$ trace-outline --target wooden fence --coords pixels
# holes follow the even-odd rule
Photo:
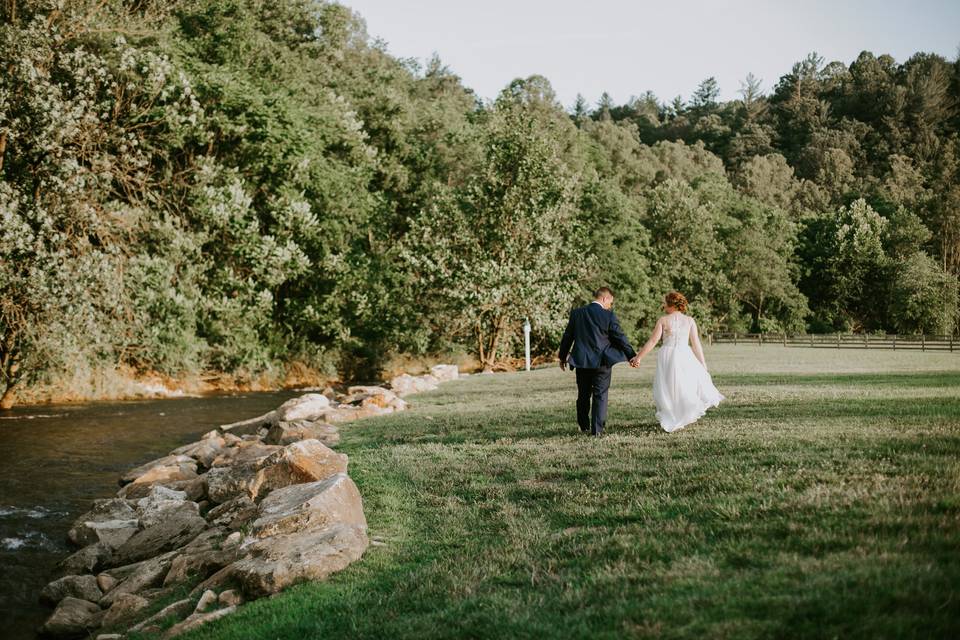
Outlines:
[[[904,335],[890,334],[886,335],[841,333],[823,334],[757,333],[714,333],[707,336],[709,344],[751,344],[759,346],[766,344],[799,347],[830,348],[840,349],[845,348],[896,349],[931,351],[954,351],[955,345],[960,351],[960,339],[950,335]]]

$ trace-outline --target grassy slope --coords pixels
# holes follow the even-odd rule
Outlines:
[[[236,614],[187,636],[216,639],[572,637],[959,637],[960,626],[960,355],[723,346],[707,352],[716,382],[730,400],[692,427],[665,435],[653,420],[651,401],[652,357],[636,372],[622,365],[615,369],[607,437],[596,440],[575,435],[572,374],[553,370],[470,378],[417,397],[414,410],[345,427],[341,449],[351,456],[351,472],[363,494],[372,537],[378,541],[361,561],[324,583],[301,585],[277,597],[252,603]]]

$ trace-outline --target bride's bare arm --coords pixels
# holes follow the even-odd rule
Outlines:
[[[660,339],[662,335],[662,318],[657,320],[657,322],[648,340],[644,345],[640,352],[635,357],[632,362],[638,362],[652,350]]]
[[[704,367],[705,369],[706,367],[705,359],[703,354],[702,345],[699,336],[698,328],[696,322],[691,319],[692,324],[690,332],[691,347],[694,354]]]

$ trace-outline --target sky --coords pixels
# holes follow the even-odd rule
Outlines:
[[[618,104],[651,89],[663,103],[680,94],[687,100],[701,81],[712,75],[718,80],[723,101],[737,97],[743,80],[750,71],[761,80],[766,94],[793,65],[814,50],[828,61],[839,60],[849,65],[862,50],[890,54],[900,63],[917,51],[937,53],[955,60],[960,44],[960,0],[912,0],[893,2],[882,0],[714,0],[650,1],[598,0],[585,1],[547,0],[338,0],[364,17],[369,35],[384,40],[391,55],[425,61],[434,53],[482,98],[493,98],[513,79],[539,73],[549,79],[561,103],[570,108],[579,92],[593,105],[606,90]]]

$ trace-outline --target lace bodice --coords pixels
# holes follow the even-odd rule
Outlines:
[[[684,314],[677,312],[666,316],[663,324],[662,347],[689,346],[689,336],[692,325],[692,319]]]

